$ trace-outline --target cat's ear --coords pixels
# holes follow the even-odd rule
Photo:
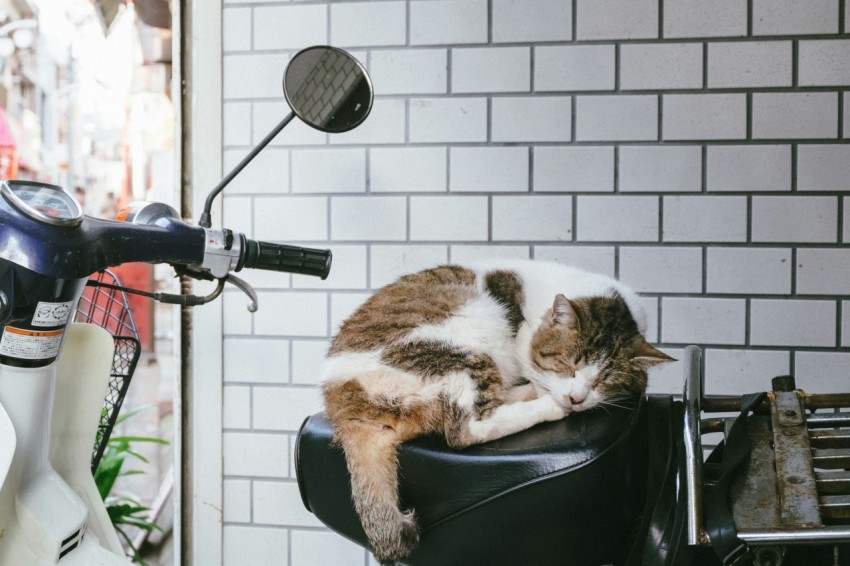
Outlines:
[[[645,339],[641,338],[637,346],[635,355],[632,357],[632,361],[645,365],[647,368],[664,362],[677,361],[676,359],[659,350],[650,344]]]
[[[555,298],[552,309],[552,317],[551,322],[555,325],[562,325],[572,322],[577,329],[579,326],[579,321],[575,311],[571,303],[564,295],[559,293]]]

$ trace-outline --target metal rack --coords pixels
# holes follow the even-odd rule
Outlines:
[[[123,291],[99,286],[87,286],[78,304],[76,321],[100,326],[112,334],[115,346],[110,381],[105,397],[95,441],[92,452],[91,466],[92,472],[97,468],[113,429],[141,353],[139,337],[126,295]],[[117,286],[121,283],[112,272],[105,270],[91,276],[90,281]]]
[[[850,541],[850,410],[850,393],[810,395],[796,388],[793,376],[781,376],[773,379],[772,388],[752,409],[753,413],[745,422],[751,448],[748,463],[730,489],[731,506],[738,538],[752,547],[775,553],[773,558],[781,562],[781,554],[777,549],[785,545],[808,544],[833,545]],[[684,480],[688,493],[688,543],[694,545],[711,545],[706,526],[703,496],[703,449],[700,436],[707,432],[724,432],[727,439],[736,418],[703,418],[703,413],[724,413],[740,409],[740,397],[705,397],[700,364],[701,351],[695,345],[685,349],[685,421],[686,467]]]

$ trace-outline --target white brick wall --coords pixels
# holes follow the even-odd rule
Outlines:
[[[615,86],[615,49],[613,45],[570,45],[568,46],[540,46],[535,48],[534,88],[537,92],[550,91],[610,90]]]
[[[743,36],[747,34],[747,0],[666,0],[664,4],[663,33],[664,38]]]
[[[722,146],[709,146],[707,150],[707,190],[712,191],[786,191],[791,189],[791,171],[792,155],[791,146],[775,145],[724,145]]]
[[[701,88],[703,82],[703,45],[699,43],[638,43],[620,45],[620,88],[632,90]]]
[[[624,146],[619,149],[619,190],[624,191],[664,191],[671,192],[688,191],[700,191],[702,184],[702,149],[698,146],[679,145],[675,146]]]
[[[620,95],[618,96],[579,96],[576,102],[576,141],[609,141],[656,140],[658,135],[658,97],[650,95]]]
[[[792,41],[752,41],[750,42],[708,43],[708,88],[792,86]]]
[[[745,139],[747,127],[746,95],[742,93],[713,93],[711,94],[672,94],[663,96],[663,123],[662,132],[664,140],[690,140],[705,139],[710,140]]]
[[[809,391],[829,391],[847,382],[850,360],[850,64],[850,0],[309,0],[222,0],[222,107],[209,107],[210,116],[221,116],[224,168],[232,166],[282,118],[280,75],[291,54],[305,45],[328,42],[354,52],[370,69],[377,97],[373,113],[361,129],[333,137],[294,122],[225,192],[225,222],[259,239],[333,248],[334,268],[327,281],[268,273],[242,273],[260,289],[261,311],[250,316],[241,293],[226,291],[223,303],[224,564],[373,565],[367,552],[325,530],[301,505],[291,461],[295,434],[302,419],[320,407],[316,372],[336,326],[372,292],[403,273],[450,261],[516,257],[559,261],[616,276],[643,292],[649,315],[648,337],[676,357],[689,342],[704,346],[708,393],[737,393],[766,387],[771,376],[792,372]],[[650,377],[653,392],[681,390],[681,362],[661,368]]]

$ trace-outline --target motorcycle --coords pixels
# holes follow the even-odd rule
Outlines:
[[[401,507],[415,509],[421,526],[421,543],[403,563],[410,565],[605,565],[614,564],[664,566],[692,564],[781,566],[850,565],[850,411],[850,394],[810,395],[796,388],[793,376],[776,376],[769,391],[740,397],[706,396],[698,346],[685,348],[683,396],[653,395],[635,397],[623,405],[574,414],[495,441],[457,452],[438,437],[421,438],[403,444],[398,452]],[[352,505],[347,471],[341,449],[332,442],[332,429],[323,414],[307,417],[296,440],[296,470],[304,506],[328,527],[368,549],[366,538]],[[703,434],[723,435],[716,447],[704,458]]]
[[[56,185],[8,179],[0,185],[0,358],[0,564],[38,566],[54,564],[96,566],[128,563],[92,477],[92,452],[115,350],[112,335],[96,325],[73,323],[73,314],[90,276],[110,266],[136,261],[171,264],[179,275],[215,282],[215,289],[205,296],[152,293],[120,288],[168,303],[194,307],[216,299],[229,282],[249,295],[248,310],[257,310],[257,295],[247,283],[233,274],[243,269],[261,269],[327,278],[332,260],[330,251],[257,241],[229,229],[212,229],[210,211],[216,195],[296,116],[314,128],[334,134],[355,128],[370,114],[373,98],[371,82],[363,66],[346,52],[328,46],[315,46],[296,53],[284,72],[284,94],[292,111],[209,193],[197,227],[183,221],[171,206],[152,202],[134,203],[121,211],[115,221],[85,216],[74,197]],[[90,283],[115,287],[96,278]]]

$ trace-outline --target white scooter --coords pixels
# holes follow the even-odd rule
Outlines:
[[[141,293],[163,302],[195,307],[217,298],[228,281],[249,294],[251,312],[257,309],[256,292],[230,272],[253,268],[326,277],[331,265],[331,252],[255,241],[228,229],[211,229],[210,209],[214,198],[296,115],[309,125],[329,133],[343,132],[358,126],[370,113],[373,98],[370,79],[362,65],[342,50],[319,45],[297,53],[284,72],[284,92],[292,110],[209,195],[198,227],[183,222],[174,208],[158,203],[135,203],[119,214],[120,222],[86,217],[73,197],[57,185],[7,180],[0,186],[0,438],[0,566],[94,566],[128,563],[91,475],[91,456],[113,360],[113,336],[98,326],[72,323],[73,315],[89,276],[110,266],[137,261],[172,264],[179,274],[218,282],[214,291],[206,296]]]

